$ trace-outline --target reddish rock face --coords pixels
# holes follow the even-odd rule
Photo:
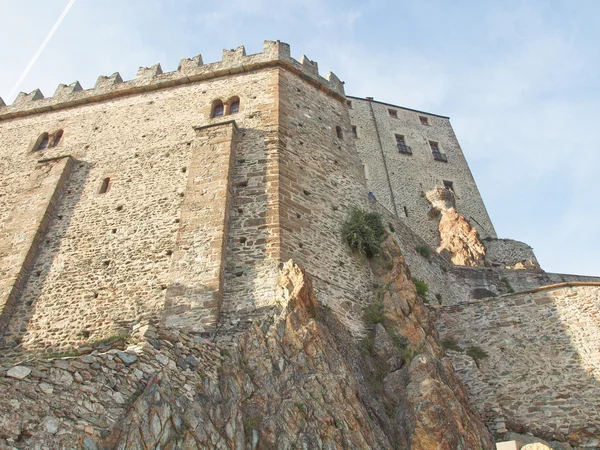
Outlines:
[[[393,260],[392,269],[387,271],[376,265],[372,265],[375,276],[384,287],[383,300],[385,316],[384,325],[388,330],[392,329],[408,340],[408,347],[405,351],[405,360],[409,364],[402,376],[395,370],[384,378],[384,390],[387,402],[396,395],[400,420],[396,425],[403,428],[410,448],[419,450],[442,449],[493,449],[492,438],[482,420],[472,410],[464,386],[455,373],[449,359],[445,357],[439,342],[439,337],[423,301],[417,294],[408,268],[395,240],[390,236],[383,244],[384,257]]]
[[[438,252],[445,250],[450,252],[452,261],[455,265],[468,266],[478,266],[483,265],[485,256],[485,248],[480,240],[477,230],[471,227],[467,220],[457,212],[455,208],[442,211],[439,227],[440,235],[440,244]]]

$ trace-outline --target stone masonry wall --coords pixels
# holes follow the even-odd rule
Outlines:
[[[234,118],[240,130],[254,130],[239,138],[237,154],[253,153],[248,163],[252,171],[266,149],[265,132],[273,127],[272,121],[263,125],[262,114],[266,114],[277,102],[276,92],[269,88],[278,71],[271,69],[130,95],[67,109],[0,121],[0,132],[4,137],[0,146],[0,152],[4,174],[1,180],[2,212],[13,209],[23,194],[20,174],[33,173],[39,159],[70,155],[77,161],[49,226],[45,241],[18,302],[21,311],[11,325],[2,346],[5,357],[10,346],[13,353],[29,350],[52,352],[70,348],[127,331],[134,322],[162,315],[169,284],[173,279],[171,268],[174,252],[194,250],[176,243],[182,224],[181,215],[196,134],[194,127],[213,124]],[[240,112],[234,115],[210,119],[210,104],[216,98],[228,99],[234,96],[240,96]],[[59,145],[39,152],[30,152],[31,144],[42,132],[51,132],[61,128],[65,131]],[[246,232],[252,247],[262,245],[259,240],[265,231],[248,226]],[[257,196],[253,214],[266,211],[266,199]],[[110,178],[109,191],[100,195],[99,190],[104,178]],[[195,264],[192,268],[202,278],[203,265]],[[250,285],[249,291],[269,287]],[[245,163],[236,160],[237,167]]]
[[[539,263],[531,247],[524,243],[509,239],[493,239],[484,242],[486,253],[486,262],[493,267],[497,267],[511,269],[518,269],[541,270]]]
[[[335,310],[349,328],[354,331],[362,330],[361,320],[363,307],[371,300],[371,276],[367,266],[358,256],[352,254],[341,239],[341,227],[352,207],[366,208],[367,193],[359,159],[351,135],[350,122],[345,101],[330,96],[283,70],[280,74],[281,123],[280,176],[280,200],[282,259],[292,258],[305,268],[314,281],[315,289],[321,301]]]
[[[235,157],[235,144],[237,129],[233,121],[196,128],[198,138],[191,144],[192,156],[188,173],[188,180],[180,215],[180,224],[177,239],[177,249],[172,257],[169,284],[166,294],[164,318],[168,327],[184,328],[200,331],[212,329],[219,317],[223,299],[225,250],[226,233],[229,226],[229,216],[233,161]]]
[[[44,239],[49,223],[55,212],[56,206],[63,192],[65,184],[71,173],[73,166],[73,159],[68,157],[57,159],[39,161],[37,166],[24,183],[24,191],[2,224],[0,236],[0,338],[4,333],[12,316],[19,297],[30,274],[31,270]]]
[[[456,199],[456,208],[478,231],[481,238],[496,237],[494,229],[464,156],[452,129],[448,118],[420,112],[372,101],[350,97],[351,105],[350,113],[352,125],[357,127],[356,145],[362,162],[367,166],[367,186],[385,207],[405,219],[411,228],[433,246],[439,245],[438,219],[428,214],[431,208],[423,193],[435,187],[444,187],[443,181],[452,181]],[[434,160],[428,141],[437,141],[441,153],[447,157],[447,162]],[[412,151],[411,155],[398,152],[395,135],[404,136],[405,143]],[[421,124],[419,116],[426,117],[429,125]],[[390,116],[389,110],[395,111],[396,117]]]
[[[530,291],[443,308],[438,316],[438,329],[442,339],[453,338],[464,351],[477,346],[489,355],[479,359],[476,377],[471,372],[475,369],[464,364],[462,352],[449,352],[457,370],[470,390],[471,400],[475,405],[489,405],[489,421],[504,421],[508,429],[518,432],[528,431],[539,437],[566,442],[587,448],[597,448],[600,444],[600,418],[597,403],[600,393],[600,283],[551,286]],[[499,404],[500,410],[492,407]]]

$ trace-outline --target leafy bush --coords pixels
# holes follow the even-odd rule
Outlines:
[[[505,284],[508,293],[514,293],[515,291],[507,278],[502,278],[501,281]]]
[[[418,355],[422,352],[425,343],[421,343],[419,346],[414,349],[408,347],[404,350],[403,354],[403,358],[405,362],[406,365],[410,365],[411,361]]]
[[[415,286],[417,291],[417,295],[423,299],[425,302],[426,298],[426,295],[428,291],[428,286],[424,281],[414,278],[412,280]]]
[[[453,339],[449,338],[441,341],[442,346],[444,350],[452,350],[458,352],[462,352],[463,348],[459,346],[457,341]]]
[[[467,349],[466,354],[474,359],[475,362],[478,368],[480,365],[480,361],[489,357],[488,353],[484,351],[481,347],[477,346],[469,346]]]
[[[353,251],[369,258],[379,255],[381,250],[381,244],[385,238],[387,233],[383,224],[380,214],[364,211],[356,208],[351,210],[349,217],[342,226],[342,235],[344,240],[350,247]]]
[[[429,247],[425,246],[417,246],[415,249],[421,256],[429,260],[431,257],[431,251]]]
[[[392,328],[386,328],[386,330],[388,334],[394,343],[394,344],[398,349],[403,350],[408,346],[408,340],[402,336],[399,332]]]
[[[372,353],[374,344],[374,337],[370,331],[363,339],[360,344],[360,351],[362,355],[368,355]]]
[[[379,323],[383,323],[385,314],[384,313],[384,307],[382,301],[378,299],[378,300],[368,306],[364,310],[364,316],[365,320],[368,325],[373,325]]]

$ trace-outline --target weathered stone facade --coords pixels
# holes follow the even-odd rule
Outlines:
[[[365,167],[368,188],[386,208],[402,219],[426,241],[439,246],[438,220],[428,214],[432,207],[425,197],[425,192],[437,187],[444,188],[444,181],[451,182],[456,200],[456,208],[478,231],[482,239],[488,237],[496,237],[495,231],[448,118],[367,99],[349,97],[351,122],[356,128],[355,145]],[[431,143],[437,144],[439,155],[433,155]]]
[[[19,439],[53,448],[134,448],[167,444],[174,448],[292,448],[299,443],[335,448],[489,448],[492,444],[481,418],[498,440],[510,429],[587,445],[599,438],[598,419],[590,401],[565,400],[572,384],[537,360],[540,335],[550,343],[554,367],[568,358],[566,374],[594,395],[597,359],[593,329],[598,298],[596,287],[553,288],[552,303],[540,303],[536,293],[501,296],[554,283],[600,279],[544,272],[526,243],[498,239],[448,118],[345,95],[343,84],[335,75],[319,76],[317,63],[306,58],[292,60],[288,44],[266,41],[262,54],[246,55],[243,47],[224,51],[222,61],[204,65],[201,56],[182,60],[177,71],[163,74],[160,65],[140,69],[134,80],[124,82],[118,74],[99,77],[94,89],[83,90],[79,83],[60,85],[52,98],[44,98],[40,91],[20,95],[11,106],[0,101],[0,386],[9,401],[0,403],[0,448],[20,448]],[[379,212],[391,235],[384,244],[386,260],[364,261],[342,242],[341,227],[353,207]],[[492,356],[478,368],[470,357],[456,351],[445,358],[430,312],[436,312],[442,337],[454,336],[463,344],[481,345]],[[364,310],[381,296],[385,320],[375,326],[364,319]],[[528,376],[544,398],[541,405],[532,392],[510,396]],[[511,342],[500,343],[495,327],[511,321],[526,324],[509,329]],[[516,341],[521,346],[509,355],[516,369],[507,374],[499,355]],[[371,354],[359,356],[357,348],[374,338]],[[450,360],[477,406],[475,415]],[[290,294],[296,282],[306,288],[301,300]],[[520,367],[523,360],[544,366],[539,372]],[[414,282],[423,282],[429,290],[417,297]],[[587,414],[595,422],[584,430],[582,418]],[[296,280],[281,286],[280,274]],[[301,386],[300,394],[288,398],[286,393]],[[575,362],[578,356],[586,361],[582,371]],[[266,421],[252,425],[259,411]],[[203,412],[202,402],[219,405]],[[565,335],[576,342],[568,350]],[[73,414],[62,413],[76,403]],[[272,421],[284,416],[284,426]]]

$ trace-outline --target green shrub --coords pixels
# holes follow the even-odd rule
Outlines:
[[[403,350],[407,347],[408,343],[408,340],[402,336],[399,332],[392,328],[386,328],[386,330],[388,334],[394,343],[394,344],[398,349]]]
[[[406,365],[410,365],[411,362],[414,357],[421,353],[423,349],[424,345],[422,342],[417,348],[413,349],[409,347],[406,348],[403,353],[403,358],[405,362]]]
[[[442,346],[444,350],[452,350],[457,352],[461,352],[464,351],[462,347],[459,346],[457,341],[451,338],[449,338],[441,341]]]
[[[371,375],[370,379],[369,380],[371,387],[372,390],[377,393],[381,393],[383,389],[383,382],[386,376],[385,372],[381,370],[375,370]]]
[[[364,310],[364,316],[365,320],[368,325],[373,325],[379,323],[383,323],[385,314],[384,313],[384,308],[382,300],[377,299],[376,301],[368,306]]]
[[[424,281],[414,278],[412,280],[415,286],[417,291],[417,295],[423,299],[424,302],[426,299],[426,295],[428,291],[428,286]]]
[[[370,331],[363,339],[360,344],[360,350],[361,354],[365,356],[371,354],[373,349],[374,343],[374,337]]]
[[[253,429],[254,430],[255,429],[261,424],[262,420],[260,416],[256,415],[251,415],[244,418],[243,423],[245,434],[247,436],[251,435]]]
[[[473,358],[478,368],[480,365],[480,361],[489,357],[488,353],[484,351],[481,347],[472,345],[474,346],[468,346],[466,353],[469,356]]]
[[[342,235],[344,240],[350,247],[354,251],[367,258],[371,258],[380,254],[381,248],[381,244],[385,238],[387,233],[383,224],[380,214],[364,211],[356,208],[351,210],[348,218],[342,226]]]
[[[507,278],[502,278],[501,280],[505,285],[508,293],[514,293],[515,291]]]
[[[429,247],[425,246],[417,246],[415,249],[419,255],[420,254],[423,257],[429,260],[431,257],[431,251]]]

